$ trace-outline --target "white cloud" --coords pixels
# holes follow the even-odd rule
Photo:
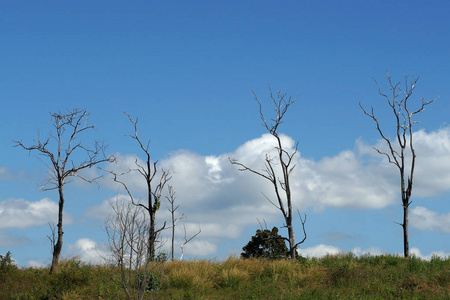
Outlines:
[[[113,213],[114,213],[114,211],[110,203],[112,200],[113,202],[117,200],[122,201],[130,201],[130,199],[128,195],[123,194],[119,194],[114,197],[109,199],[104,200],[101,204],[97,206],[93,206],[86,209],[83,215],[94,219],[102,220],[106,220],[107,217]]]
[[[215,156],[203,156],[187,151],[178,151],[171,154],[167,159],[161,160],[160,165],[166,170],[170,169],[174,174],[169,183],[176,191],[176,205],[181,205],[177,213],[183,213],[190,218],[184,220],[190,230],[197,230],[199,225],[203,231],[196,239],[196,244],[217,245],[227,239],[240,238],[246,226],[257,226],[257,219],[281,225],[281,214],[262,194],[274,200],[274,192],[270,182],[261,177],[249,172],[239,172],[238,166],[230,164],[228,157],[234,158],[255,170],[263,172],[266,152],[274,156],[275,139],[270,134],[264,134],[260,137],[249,141],[239,147],[233,152]],[[370,146],[357,139],[354,150],[346,150],[336,155],[316,161],[304,158],[298,152],[292,163],[297,166],[292,173],[291,182],[294,208],[304,212],[307,208],[320,209],[331,207],[341,209],[381,209],[400,202],[398,170]],[[429,133],[423,131],[415,132],[417,159],[415,182],[413,197],[439,194],[450,190],[450,150],[450,127]],[[448,233],[448,215],[434,215],[416,208],[411,215],[411,225],[423,228],[438,228]],[[138,172],[133,172],[122,177],[136,196],[145,194],[145,181]],[[136,156],[118,154],[118,163],[109,165],[109,169],[119,172],[125,172],[136,167]],[[106,200],[101,205],[88,210],[85,214],[91,217],[104,219],[111,211]],[[170,214],[167,209],[168,204],[164,198],[158,217],[159,224],[170,220]],[[285,135],[280,135],[285,149],[290,152],[294,151],[296,141]],[[310,251],[330,251],[334,253],[338,249],[323,245]],[[117,190],[121,187],[109,179],[104,183]],[[417,219],[420,213],[427,216],[427,221]],[[383,141],[379,141],[375,146],[383,149]],[[439,217],[439,223],[430,220],[435,216]],[[215,250],[208,246],[206,253]],[[178,238],[185,233],[177,231]],[[370,250],[379,253],[379,249],[374,248]],[[143,165],[143,161],[138,160],[138,165]]]
[[[413,133],[413,144],[416,156],[413,191],[413,197],[424,197],[437,196],[450,190],[450,127],[444,127],[435,131],[427,132],[424,130],[420,130]],[[365,144],[359,139],[357,142],[359,153],[363,155],[369,155],[375,158],[377,157],[384,161],[377,163],[375,159],[371,161],[372,165],[378,167],[385,165],[390,169],[395,171],[395,178],[398,183],[398,168],[392,164],[388,164],[387,158],[379,154],[370,146]],[[384,140],[378,140],[374,147],[389,154],[389,150]],[[409,172],[411,161],[411,152],[407,149],[405,153],[406,166],[406,172]]]
[[[184,248],[184,257],[188,256],[193,257],[198,257],[216,254],[218,249],[217,244],[213,243],[203,240],[192,240],[192,241],[185,245]]]
[[[201,225],[193,223],[185,223],[186,231],[187,233],[192,232],[198,232],[200,227],[201,231],[201,237],[203,238],[208,237],[206,238],[213,237],[219,237],[231,239],[238,238],[241,230],[236,224],[230,224],[222,225],[215,223],[201,223]],[[182,233],[180,228],[183,228],[183,225],[180,223],[181,226],[178,226],[179,230],[180,230],[179,234]]]
[[[109,258],[108,257],[108,253],[102,245],[90,239],[86,238],[80,238],[73,244],[68,245],[66,250],[65,256],[69,258],[75,257],[79,257],[82,261],[87,263],[96,264],[105,263],[105,259]]]
[[[38,268],[43,268],[47,266],[49,264],[42,262],[44,261],[38,260],[30,259],[32,260],[28,260],[26,265],[27,267]]]
[[[307,190],[310,197],[314,202],[309,204],[314,206],[344,208],[369,209],[379,209],[394,203],[396,190],[391,180],[391,172],[383,166],[364,165],[362,158],[352,151],[346,150],[333,157],[326,157],[316,163],[310,163],[311,172],[315,175],[316,181],[313,187]]]
[[[422,259],[427,260],[431,260],[432,257],[439,257],[445,259],[448,257],[450,257],[450,253],[446,253],[442,251],[431,252],[429,255],[425,255],[421,253],[420,249],[412,247],[410,250],[410,254]]]
[[[385,254],[381,248],[377,247],[371,247],[367,249],[362,249],[359,247],[354,247],[351,252],[357,256],[366,255],[376,256]]]
[[[450,213],[446,214],[442,214],[440,215],[436,212],[430,210],[424,207],[418,206],[410,210],[410,223],[412,227],[422,230],[434,230],[435,228],[439,229],[443,232],[450,233]]]
[[[112,171],[119,175],[117,179],[125,183],[130,190],[137,194],[137,197],[141,193],[145,192],[146,188],[146,183],[143,177],[137,170],[140,166],[147,166],[140,158],[135,155],[126,155],[117,153],[115,154],[116,160],[114,163],[108,163],[104,168],[105,170]],[[107,187],[118,191],[123,189],[122,184],[118,183],[113,180],[113,175],[105,172],[104,176],[99,182],[103,187]]]
[[[450,189],[450,127],[446,127],[428,133],[423,130],[418,131],[413,134],[415,151],[417,156],[417,163],[415,171],[415,183],[413,193],[419,197],[427,197],[440,195]]]
[[[320,244],[318,245],[313,247],[301,249],[298,250],[298,254],[304,257],[323,257],[327,255],[336,255],[342,253],[342,251],[337,247],[329,245]]]
[[[270,134],[264,134],[259,138],[252,140],[237,148],[235,152],[214,157],[210,156],[204,157],[185,151],[178,152],[160,163],[166,168],[175,171],[171,183],[176,189],[181,204],[188,203],[203,212],[214,209],[215,215],[221,214],[221,210],[233,211],[235,217],[244,223],[249,222],[253,223],[256,217],[270,219],[279,218],[279,213],[265,198],[262,194],[274,200],[273,188],[268,180],[249,172],[240,172],[238,166],[233,165],[229,162],[228,157],[236,159],[254,170],[264,172],[265,154],[274,155],[275,140]],[[377,164],[369,164],[363,160],[360,154],[347,150],[334,157],[327,157],[317,162],[302,158],[299,152],[291,163],[297,165],[292,174],[291,183],[294,206],[302,210],[309,206],[317,208],[332,207],[340,208],[373,209],[383,208],[395,202],[397,194],[397,187],[392,179],[395,175],[395,170],[387,167],[386,164],[377,159]],[[295,141],[288,136],[280,135],[287,151],[294,152]]]
[[[327,255],[333,255],[344,254],[347,252],[342,250],[337,247],[331,245],[319,244],[319,245],[303,249],[299,249],[298,252],[301,256],[308,257],[315,257],[319,258],[323,257]],[[357,256],[366,255],[376,256],[383,255],[387,253],[378,247],[371,247],[366,249],[362,249],[359,247],[354,247],[350,252]],[[430,260],[433,256],[437,256],[443,258],[449,257],[450,253],[446,253],[442,251],[437,251],[433,252],[428,255],[425,255],[421,253],[420,249],[412,247],[410,250],[411,254],[419,258],[426,260]],[[401,257],[403,255],[395,254]]]
[[[23,199],[9,199],[4,201],[0,201],[0,218],[3,222],[0,222],[0,228],[18,228],[22,229],[46,224],[55,222],[58,214],[58,204],[48,198],[44,198],[34,202],[27,201]],[[65,223],[70,225],[72,217],[66,214],[65,217]]]

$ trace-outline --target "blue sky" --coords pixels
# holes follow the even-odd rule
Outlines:
[[[358,105],[373,106],[382,123],[391,125],[391,116],[372,79],[376,78],[382,87],[386,88],[385,71],[396,81],[402,81],[404,73],[420,77],[413,100],[440,98],[417,117],[423,122],[416,125],[418,162],[411,214],[411,248],[423,258],[435,253],[450,255],[450,210],[448,201],[450,185],[450,127],[448,123],[450,86],[450,4],[446,1],[197,1],[77,1],[54,2],[40,1],[2,1],[0,5],[0,97],[3,108],[0,113],[0,146],[3,159],[0,164],[0,254],[10,251],[20,265],[47,265],[51,260],[48,223],[56,219],[57,193],[40,191],[36,187],[46,178],[45,166],[32,154],[12,146],[15,139],[30,145],[39,132],[44,137],[52,131],[49,112],[83,107],[91,113],[89,123],[96,126],[96,131],[84,137],[86,141],[101,140],[109,145],[109,151],[119,157],[119,164],[106,167],[126,170],[140,152],[136,144],[125,135],[133,132],[124,110],[139,120],[140,137],[151,140],[151,156],[175,172],[172,182],[182,211],[190,217],[182,220],[193,233],[200,225],[202,233],[185,248],[189,258],[224,258],[239,253],[258,227],[257,219],[266,220],[269,226],[282,226],[281,216],[261,194],[271,192],[264,180],[239,171],[227,161],[232,156],[259,168],[265,153],[271,149],[270,138],[265,134],[251,90],[267,105],[268,85],[298,99],[280,128],[288,145],[299,142],[295,180],[295,207],[308,214],[308,240],[301,246],[303,255],[320,255],[342,251],[381,253],[402,253],[401,228],[392,222],[400,222],[402,213],[396,169],[379,157],[371,147],[380,143],[374,124],[362,112]],[[89,262],[97,259],[107,238],[101,226],[109,212],[106,200],[124,192],[106,176],[97,188],[76,181],[67,186],[66,217],[63,257],[78,255]],[[131,179],[137,196],[143,191],[139,178]],[[167,217],[167,204],[163,203],[161,222]]]

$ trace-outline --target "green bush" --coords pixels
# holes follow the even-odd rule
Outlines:
[[[138,284],[140,288],[144,287],[145,284],[145,291],[148,292],[156,290],[159,290],[161,286],[161,278],[154,273],[155,272],[147,271],[141,271],[137,276]]]
[[[243,252],[241,254],[241,258],[262,258],[275,259],[286,258],[288,254],[288,249],[283,238],[278,234],[278,228],[274,226],[272,230],[264,229],[266,230],[257,230],[255,236],[252,237],[248,244],[242,248]]]
[[[15,263],[11,257],[11,253],[9,250],[5,256],[1,255],[0,256],[0,272],[3,273],[7,273],[13,269],[17,269],[17,267],[15,264]]]

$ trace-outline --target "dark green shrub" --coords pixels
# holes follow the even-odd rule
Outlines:
[[[139,287],[143,288],[145,284],[145,291],[148,292],[156,290],[159,290],[161,286],[161,278],[152,272],[150,271],[145,272],[143,271],[138,274],[137,278]]]
[[[248,244],[242,248],[244,250],[241,254],[241,258],[264,258],[275,259],[286,258],[288,254],[288,249],[283,238],[278,234],[278,228],[274,226],[272,230],[264,229],[266,230],[257,230],[256,235],[252,237]]]
[[[13,269],[17,269],[17,267],[15,264],[15,263],[11,257],[11,254],[9,250],[5,256],[1,255],[0,256],[0,272],[5,273],[7,273]]]

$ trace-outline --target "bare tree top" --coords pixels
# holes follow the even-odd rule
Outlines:
[[[105,151],[107,146],[96,141],[92,147],[85,146],[79,139],[79,135],[88,130],[94,129],[93,125],[87,125],[87,119],[89,114],[86,110],[78,109],[73,109],[66,112],[51,113],[52,124],[56,132],[55,134],[50,134],[46,140],[42,140],[39,134],[36,140],[34,140],[35,144],[30,146],[24,145],[22,141],[12,141],[15,143],[14,147],[21,147],[30,152],[36,150],[43,156],[50,160],[50,166],[44,160],[40,159],[48,168],[49,179],[43,185],[43,190],[50,190],[58,188],[59,181],[65,182],[68,177],[76,176],[88,182],[93,182],[98,178],[88,179],[77,173],[81,170],[92,167],[103,162],[111,162],[115,159],[112,155],[106,156]],[[75,162],[72,157],[75,151],[83,151],[87,157],[83,160],[79,162]],[[50,145],[52,141],[56,141],[56,149],[52,151]]]
[[[271,134],[276,136],[278,127],[282,123],[282,119],[289,108],[292,104],[296,102],[298,98],[287,97],[287,93],[281,93],[281,91],[277,91],[277,97],[275,98],[271,89],[269,85],[269,89],[270,99],[272,104],[272,108],[275,112],[275,117],[270,119],[270,122],[267,122],[262,110],[262,105],[257,96],[254,90],[252,90],[253,95],[259,106],[260,117],[263,123],[263,125]]]
[[[407,146],[407,142],[409,142],[410,148],[414,152],[412,137],[412,128],[413,124],[421,122],[412,119],[414,115],[424,111],[426,106],[434,102],[437,98],[427,101],[425,101],[423,97],[419,106],[413,110],[410,109],[408,101],[411,97],[418,81],[419,77],[410,76],[404,75],[404,88],[402,88],[400,82],[394,83],[393,82],[388,72],[386,74],[389,85],[390,94],[383,93],[376,79],[372,78],[377,86],[379,95],[381,95],[385,99],[394,115],[396,124],[396,138],[399,146],[402,150]],[[402,158],[403,153],[399,153],[392,144],[390,137],[385,134],[381,127],[378,119],[375,115],[373,106],[372,105],[370,111],[367,111],[360,102],[359,105],[365,114],[375,122],[377,130],[382,138],[387,144],[390,150],[390,153],[386,153],[377,148],[373,148],[379,153],[387,157],[389,162],[401,168],[401,162],[398,160]]]

